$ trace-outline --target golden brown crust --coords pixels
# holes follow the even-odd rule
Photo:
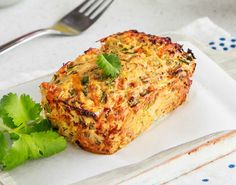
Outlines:
[[[75,61],[69,62],[62,66],[54,76],[51,82],[41,84],[42,100],[46,115],[52,122],[54,126],[59,128],[59,133],[67,137],[72,143],[76,143],[84,149],[95,153],[110,154],[115,152],[126,145],[149,127],[152,122],[172,111],[184,102],[188,93],[191,83],[190,79],[195,69],[195,58],[191,51],[184,52],[181,45],[171,42],[170,38],[165,38],[138,32],[134,30],[124,32],[115,34],[107,37],[100,40],[102,44],[100,49],[91,48],[82,55],[78,57]],[[96,65],[97,56],[103,53],[115,53],[120,59],[122,67],[119,76],[115,79],[106,78],[102,75],[102,71]]]

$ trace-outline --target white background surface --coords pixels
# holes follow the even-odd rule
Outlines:
[[[44,75],[54,71],[65,62],[73,59],[85,50],[94,45],[94,42],[100,38],[115,32],[122,31],[129,29],[136,29],[150,33],[159,34],[163,32],[172,31],[178,29],[196,19],[200,17],[208,16],[216,23],[234,35],[236,35],[235,19],[236,15],[236,0],[230,0],[225,1],[217,0],[128,0],[115,0],[113,4],[108,10],[94,25],[81,35],[76,37],[45,37],[32,41],[5,54],[0,57],[0,89],[8,87],[30,79]],[[33,30],[40,28],[49,26],[83,1],[81,0],[22,0],[21,2],[13,6],[6,8],[0,9],[0,45],[16,37]]]
[[[236,118],[235,109],[236,111],[236,83],[221,69],[211,60],[199,50],[190,44],[182,43],[187,47],[192,49],[198,59],[198,65],[195,72],[193,84],[188,100],[180,107],[172,113],[164,120],[160,124],[154,123],[152,127],[128,145],[128,146],[114,154],[109,156],[93,154],[74,147],[68,146],[67,150],[49,158],[29,162],[9,172],[12,177],[21,185],[48,185],[59,185],[69,184],[114,168],[143,160],[152,155],[166,149],[217,131],[236,128],[235,122]],[[49,80],[45,78],[1,92],[0,96],[7,93],[8,91],[29,94],[40,102],[40,96],[38,86],[43,80]]]

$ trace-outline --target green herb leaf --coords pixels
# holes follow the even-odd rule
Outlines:
[[[50,156],[63,150],[66,148],[66,142],[64,138],[57,133],[53,131],[49,131],[45,132],[39,132],[33,133],[31,134],[32,140],[35,144],[36,145],[41,156],[46,157]],[[30,151],[33,152],[35,151]]]
[[[1,124],[3,127],[3,123],[5,127],[10,128],[15,128],[16,127],[14,123],[12,118],[9,117],[7,113],[6,114],[2,108],[1,110],[2,105],[1,107],[1,101],[0,104],[0,126]]]
[[[14,140],[18,140],[20,136],[17,134],[13,132],[14,133],[10,133],[10,135],[9,133],[10,139]]]
[[[107,96],[106,92],[103,91],[100,99],[100,102],[104,104],[107,102]]]
[[[6,170],[12,169],[14,167],[21,164],[27,160],[28,158],[28,146],[26,144],[24,137],[20,137],[18,140],[13,143],[11,148],[6,154],[3,158],[2,160],[3,168]]]
[[[50,122],[48,121],[50,120],[44,119],[42,120],[38,123],[29,124],[21,129],[18,130],[19,133],[28,134],[35,132],[40,132],[50,130],[52,130],[52,126]]]
[[[24,94],[20,96],[20,99],[18,99],[17,95],[12,93],[8,93],[10,94],[3,96],[3,97],[0,102],[0,109],[1,115],[5,115],[3,116],[3,120],[7,120],[8,118],[8,122],[11,122],[9,121],[12,117],[12,121],[14,122],[15,126],[20,126],[18,125],[24,124],[31,120],[34,120],[40,117],[41,108],[40,104],[36,103],[31,99],[29,95],[24,95]],[[8,117],[5,116],[8,115]]]
[[[7,142],[3,132],[0,131],[0,165],[3,158],[6,153],[7,149]]]
[[[104,74],[109,77],[115,77],[119,74],[121,66],[120,60],[119,59],[117,55],[113,54],[99,54],[97,58],[97,62],[96,62],[99,68],[100,67],[102,69]]]
[[[89,76],[84,76],[81,80],[81,84],[84,85],[88,84],[89,82]]]
[[[52,155],[61,151],[65,149],[66,145],[66,142],[64,138],[60,136],[55,132],[51,131],[46,131],[48,132],[40,132],[32,133],[29,135],[23,134],[18,140],[14,142],[11,148],[2,159],[2,163],[5,170],[8,170],[13,168],[18,165],[23,163],[28,159],[34,159],[51,156]]]
[[[40,104],[36,103],[27,95],[21,95],[19,99],[16,94],[10,93],[4,96],[0,101],[0,162],[1,166],[4,170],[8,170],[13,168],[23,163],[29,159],[35,159],[49,156],[64,150],[66,146],[66,142],[64,138],[57,133],[53,131],[50,123],[48,119],[43,119],[40,115],[42,109]]]

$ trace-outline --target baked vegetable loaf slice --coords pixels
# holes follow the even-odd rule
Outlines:
[[[170,38],[165,38],[138,32],[134,30],[130,30],[112,35],[100,40],[103,45],[97,49],[93,48],[88,50],[82,55],[75,60],[64,64],[55,74],[53,78],[50,82],[41,84],[42,102],[46,116],[59,131],[60,134],[66,136],[68,140],[79,145],[84,149],[92,152],[104,154],[112,154],[129,143],[151,125],[154,120],[162,117],[176,108],[184,102],[191,86],[191,77],[195,68],[195,58],[191,51],[184,52],[181,45],[171,42]],[[110,77],[105,75],[103,69],[97,65],[98,57],[102,54],[117,56],[121,63],[121,67],[119,73],[116,77]]]

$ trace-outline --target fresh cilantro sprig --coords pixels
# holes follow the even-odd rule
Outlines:
[[[102,54],[98,55],[96,63],[98,66],[98,67],[102,69],[104,74],[105,74],[105,76],[109,77],[113,77],[113,78],[117,76],[120,72],[121,64],[119,59],[117,55],[113,54]]]
[[[0,102],[0,168],[4,170],[8,170],[13,168],[23,163],[29,159],[36,159],[50,156],[61,151],[65,149],[66,145],[65,139],[57,133],[53,131],[50,123],[47,119],[43,119],[40,113],[41,113],[42,109],[39,103],[35,103],[29,96],[24,94],[19,97],[16,94],[10,93],[7,95],[3,96]]]

